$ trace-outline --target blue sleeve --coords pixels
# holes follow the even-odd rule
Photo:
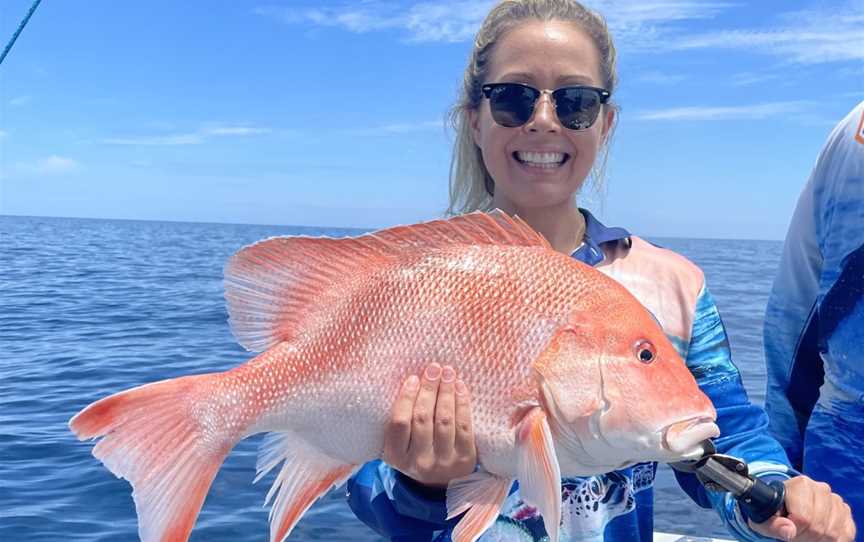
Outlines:
[[[715,441],[718,452],[741,458],[749,464],[751,473],[765,479],[787,479],[794,475],[784,451],[780,445],[768,432],[768,417],[762,408],[750,402],[742,383],[740,373],[732,361],[727,335],[714,301],[704,287],[698,298],[691,337],[686,362],[701,389],[712,401],[717,412],[717,421],[721,434]],[[728,493],[708,492],[693,475],[675,471],[680,487],[700,506],[717,510],[726,526],[741,540],[764,540],[750,530],[735,501]]]
[[[444,491],[425,488],[417,484],[382,461],[376,460],[364,465],[347,483],[348,503],[355,515],[363,522],[380,534],[394,541],[429,541],[437,531],[449,528],[455,525],[456,520],[446,521],[446,504]]]
[[[864,131],[864,101],[861,101],[834,129],[822,149],[792,216],[783,251],[766,310],[764,329],[764,346],[767,374],[766,403],[772,431],[787,451],[789,458],[796,467],[802,466],[805,434],[813,409],[820,396],[824,398],[823,381],[853,404],[864,395],[864,371],[860,362],[860,331],[864,316],[860,280],[864,259],[861,224],[864,224]],[[845,329],[838,325],[841,319],[847,320]]]

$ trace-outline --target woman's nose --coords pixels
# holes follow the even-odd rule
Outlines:
[[[529,121],[525,126],[530,132],[557,132],[561,129],[555,110],[555,105],[551,97],[550,93],[543,92],[536,102],[532,116]]]

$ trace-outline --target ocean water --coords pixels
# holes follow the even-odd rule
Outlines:
[[[62,541],[137,540],[137,524],[129,483],[115,477],[90,455],[92,443],[79,443],[67,428],[68,419],[91,402],[113,392],[156,380],[231,368],[251,357],[231,337],[222,295],[222,267],[227,258],[240,247],[268,236],[294,234],[344,236],[359,230],[0,216],[0,523],[0,540]],[[753,401],[763,403],[765,382],[761,340],[762,316],[782,246],[780,242],[680,239],[652,239],[685,255],[702,267],[728,329],[734,356]],[[267,509],[262,506],[270,478],[253,485],[258,437],[241,442],[229,456],[213,484],[190,539],[201,541],[256,541],[268,539]],[[727,534],[712,512],[701,510],[685,496],[666,467],[662,467],[656,487],[656,530],[704,536]],[[377,535],[353,517],[338,489],[321,500],[302,518],[292,535],[291,540],[381,540]]]

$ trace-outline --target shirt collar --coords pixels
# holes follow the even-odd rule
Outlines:
[[[572,257],[585,263],[594,266],[604,261],[605,255],[601,245],[614,242],[623,242],[629,246],[630,242],[630,234],[626,229],[619,227],[607,227],[598,220],[587,210],[579,208],[585,219],[586,227],[583,239],[583,243],[572,253]]]

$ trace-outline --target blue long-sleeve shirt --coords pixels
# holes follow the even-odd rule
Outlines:
[[[864,432],[864,249],[864,104],[863,100],[832,130],[801,193],[787,234],[783,253],[766,310],[764,336],[767,382],[766,404],[770,413],[772,434],[781,442],[794,466],[810,476],[827,482],[851,507],[860,532],[864,527],[864,459],[859,451]]]
[[[751,472],[757,476],[787,478],[791,475],[785,454],[780,446],[767,432],[767,416],[761,408],[750,403],[731,355],[725,330],[714,302],[704,285],[698,284],[682,304],[693,304],[678,311],[673,307],[669,327],[676,328],[687,322],[690,328],[684,333],[669,333],[701,389],[715,403],[721,435],[715,442],[719,452],[742,458],[750,464]],[[559,531],[561,540],[631,540],[651,541],[653,536],[653,485],[657,463],[642,463],[629,468],[594,476],[562,479],[562,523]],[[445,491],[426,489],[379,460],[365,464],[348,483],[348,502],[359,519],[384,536],[397,541],[431,540],[445,542],[457,520],[446,521]],[[618,255],[627,254],[632,250],[649,250],[649,266],[688,267],[683,275],[701,277],[701,273],[693,273],[694,266],[673,253],[650,247],[639,239],[633,249],[634,239],[623,228],[607,228],[584,210],[586,221],[585,242],[572,256],[593,266],[606,265]],[[480,539],[541,540],[546,534],[540,517],[535,509],[526,505],[519,496],[518,481],[514,483],[497,520]],[[761,540],[748,527],[733,500],[725,494],[707,492],[694,475],[675,472],[678,482],[687,494],[702,507],[716,509],[732,534],[742,540]],[[627,284],[626,274],[634,271],[625,267],[624,272],[613,266],[609,274]],[[672,260],[665,264],[666,252]],[[667,320],[660,315],[661,325]]]

